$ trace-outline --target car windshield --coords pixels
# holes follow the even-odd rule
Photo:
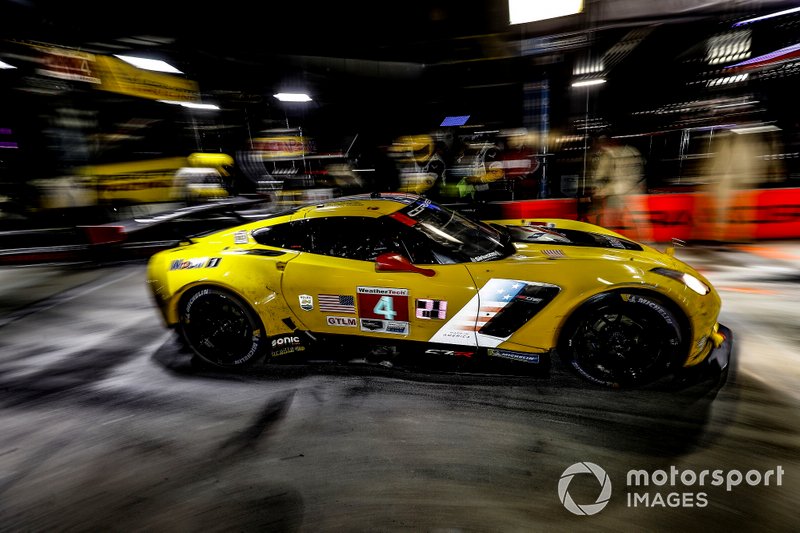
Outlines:
[[[515,249],[508,234],[478,221],[472,220],[456,212],[439,205],[428,199],[421,199],[390,216],[425,235],[449,256],[461,262],[479,262],[500,259],[513,253]]]

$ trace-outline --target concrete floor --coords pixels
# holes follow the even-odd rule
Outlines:
[[[800,328],[796,320],[800,291],[800,244],[772,243],[763,250],[685,248],[677,254],[707,274],[723,295],[722,321],[736,333],[738,365],[720,392],[695,387],[682,391],[608,391],[586,386],[560,372],[541,377],[429,374],[377,367],[281,366],[240,375],[197,369],[163,327],[144,284],[144,263],[134,262],[99,268],[79,264],[0,268],[0,530],[7,531],[617,531],[725,531],[747,529],[796,532],[800,525],[795,503],[800,495],[800,370]],[[625,484],[629,469],[668,470],[673,466],[680,470],[784,471],[781,486],[722,486],[632,487]],[[585,460],[602,466],[613,483],[608,507],[593,516],[574,516],[559,502],[558,481],[568,466]],[[627,501],[633,492],[653,498],[673,492],[705,495],[705,507],[630,507]],[[593,503],[600,485],[590,476],[576,476],[568,488],[576,503]]]

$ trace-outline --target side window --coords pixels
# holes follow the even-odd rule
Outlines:
[[[449,264],[459,262],[448,254],[446,250],[441,247],[434,241],[418,230],[406,226],[399,222],[388,217],[384,217],[383,222],[386,234],[391,236],[393,240],[398,241],[402,244],[402,248],[401,252],[408,257],[413,264]]]
[[[253,239],[260,244],[285,249],[301,251],[310,251],[311,247],[311,242],[308,225],[309,220],[298,220],[295,221],[264,227],[254,231],[252,234]]]
[[[385,232],[378,219],[365,217],[332,217],[321,219],[309,219],[309,232],[312,237],[311,251],[318,254],[336,257],[366,261],[374,261],[378,255],[389,252],[403,252],[402,245]]]

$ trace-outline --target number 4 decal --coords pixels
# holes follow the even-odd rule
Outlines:
[[[404,288],[374,287],[357,286],[357,306],[359,318],[387,321],[398,321],[405,322],[409,320],[408,290]]]
[[[375,314],[383,316],[387,320],[393,320],[397,313],[394,309],[393,304],[393,298],[390,296],[382,296],[378,301],[372,310]]]

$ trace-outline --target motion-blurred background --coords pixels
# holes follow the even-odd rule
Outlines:
[[[149,1],[120,3],[3,1],[0,83],[0,223],[5,230],[99,223],[130,215],[130,205],[147,205],[150,212],[226,197],[253,195],[280,202],[305,201],[367,190],[415,191],[457,205],[496,203],[491,213],[581,218],[625,230],[646,225],[647,231],[633,236],[653,240],[743,240],[798,237],[798,113],[793,101],[798,83],[798,12],[792,2],[671,0],[663,2],[604,0],[565,2],[547,8],[547,2],[440,2],[285,4],[258,6],[236,1],[205,7],[183,2],[169,6]],[[625,218],[606,211],[608,195],[633,195]],[[509,207],[498,201],[561,200]],[[523,23],[526,4],[539,8]]]

